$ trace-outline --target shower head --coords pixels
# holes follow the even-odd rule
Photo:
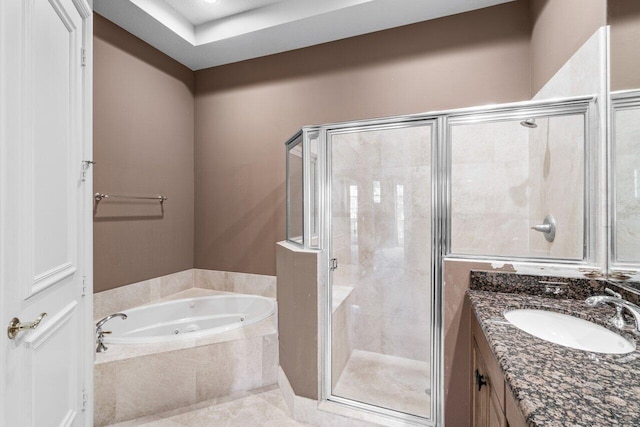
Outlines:
[[[520,126],[521,125],[528,128],[537,128],[537,125],[534,118],[530,118],[520,122]]]

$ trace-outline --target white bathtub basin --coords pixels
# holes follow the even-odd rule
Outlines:
[[[104,325],[102,329],[112,331],[111,335],[104,335],[104,342],[108,344],[135,344],[165,342],[185,339],[200,338],[238,328],[261,321],[272,315],[275,310],[275,300],[266,297],[250,295],[215,295],[211,296],[189,298],[142,306],[124,312],[127,316],[126,320],[115,318]]]
[[[621,336],[597,324],[572,316],[546,310],[532,309],[517,309],[505,312],[504,316],[511,324],[528,333],[544,340],[557,344],[576,349],[593,352],[612,354],[626,354],[635,350],[635,344]]]

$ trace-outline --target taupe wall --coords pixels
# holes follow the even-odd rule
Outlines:
[[[530,0],[532,22],[531,39],[531,94],[535,95],[544,85],[599,27],[606,25],[607,0]]]
[[[131,194],[172,193],[163,213],[149,207],[101,204],[95,223],[95,291],[99,291],[192,267],[206,268],[264,274],[275,274],[274,242],[284,238],[284,158],[282,142],[303,124],[331,122],[526,99],[536,92],[604,20],[604,0],[521,0],[508,4],[295,51],[194,73],[96,14],[95,28],[95,157],[99,162],[95,170],[95,191]],[[193,203],[194,182],[190,166],[193,162],[194,78],[196,82],[195,155],[196,188],[194,253]],[[614,3],[633,5],[632,0],[610,0]],[[629,56],[622,54],[616,57],[629,62]]]
[[[285,203],[285,156],[283,142],[303,125],[377,117],[433,110],[530,99],[529,50],[530,26],[528,1],[518,1],[494,7],[285,53],[196,72],[196,117],[195,150],[196,159],[195,266],[201,268],[275,275],[275,242],[284,239]]]
[[[608,0],[608,20],[611,27],[610,32],[611,90],[635,89],[640,88],[640,2],[636,0]]]
[[[100,291],[193,267],[194,215],[194,77],[193,72],[158,51],[100,16],[94,14],[94,159],[97,163],[94,169],[94,192],[134,195],[154,195],[160,193],[170,198],[164,205],[164,213],[158,202],[134,203],[101,202],[94,211],[94,292]]]

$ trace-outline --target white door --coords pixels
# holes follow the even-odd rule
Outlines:
[[[91,79],[90,55],[92,27],[92,10],[86,0],[0,0],[0,327],[0,425],[8,427],[37,426],[72,426],[91,425],[92,352],[91,307],[92,290],[91,241],[91,174],[83,171],[82,161],[91,158]],[[34,321],[42,313],[48,313],[37,328],[20,332],[11,340],[7,328],[14,317],[25,323]]]

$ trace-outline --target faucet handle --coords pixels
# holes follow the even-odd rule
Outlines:
[[[101,353],[107,351],[108,349],[105,345],[103,341],[104,335],[107,334],[112,334],[112,331],[104,331],[99,327],[96,331],[97,335],[96,342],[97,346],[96,347],[96,353]]]
[[[623,313],[624,306],[619,304],[615,304],[616,314],[609,319],[610,324],[611,324],[618,329],[622,329],[629,328],[633,326],[633,321],[627,321]]]
[[[616,292],[609,288],[605,288],[605,292],[610,295],[616,298],[622,299],[622,295],[621,294]]]

